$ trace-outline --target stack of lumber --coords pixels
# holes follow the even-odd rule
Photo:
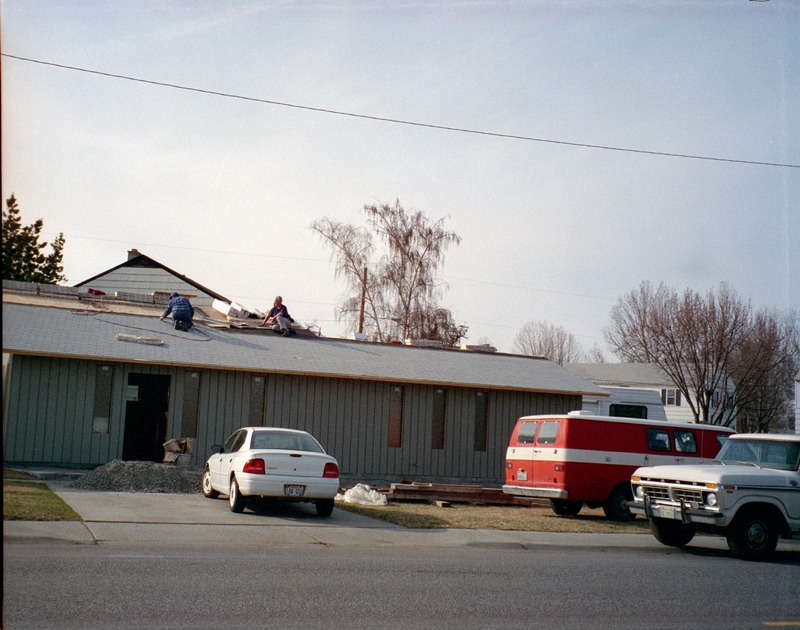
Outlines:
[[[541,505],[542,501],[535,499],[516,497],[505,493],[499,488],[483,488],[482,486],[416,483],[392,483],[387,496],[388,501],[427,501],[434,504],[451,503],[466,503],[484,505],[513,505],[522,506]]]

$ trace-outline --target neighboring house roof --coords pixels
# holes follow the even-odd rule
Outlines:
[[[244,330],[212,328],[199,323],[189,334],[175,331],[169,322],[157,320],[157,313],[147,316],[82,309],[65,309],[6,302],[3,306],[3,353],[180,366],[200,369],[204,368],[412,383],[580,395],[604,395],[603,391],[575,373],[547,360],[520,355],[485,353],[383,344],[324,338],[284,338],[266,330]],[[162,340],[163,345],[123,341],[118,335]]]
[[[648,387],[674,387],[670,378],[661,369],[654,365],[645,363],[568,363],[565,367],[582,377],[598,385],[613,386]]]
[[[181,284],[188,285],[212,298],[231,303],[229,299],[204,286],[188,277],[173,270],[159,262],[135,250],[130,250],[128,260],[120,264],[75,285],[77,287],[87,286],[91,284],[93,288],[108,292],[123,291],[146,294],[155,291],[171,291],[175,290],[183,293]],[[141,272],[148,269],[159,270],[166,273],[160,276],[167,277],[167,281]],[[169,284],[169,276],[173,276],[180,284]]]

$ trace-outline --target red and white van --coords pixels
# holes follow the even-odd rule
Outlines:
[[[666,464],[696,464],[713,459],[733,430],[726,427],[617,417],[595,416],[578,411],[563,415],[530,416],[519,419],[512,433],[506,455],[506,484],[502,487],[505,493],[518,496],[550,499],[552,510],[559,515],[576,515],[585,503],[591,508],[603,507],[607,518],[614,520],[629,520],[634,518],[625,503],[632,499],[630,481],[633,471],[639,467]]]

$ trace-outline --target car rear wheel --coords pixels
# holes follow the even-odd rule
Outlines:
[[[621,522],[635,520],[635,515],[631,513],[626,503],[633,498],[629,486],[618,486],[612,492],[603,507],[604,513],[608,519]]]
[[[246,498],[241,494],[235,477],[232,477],[230,485],[229,498],[230,508],[232,512],[239,513],[243,512],[246,504]]]
[[[583,506],[583,503],[578,501],[572,501],[557,499],[551,499],[550,504],[552,511],[559,516],[575,516],[579,513]]]
[[[727,535],[727,542],[733,556],[741,559],[758,561],[766,559],[773,554],[777,546],[778,538],[778,529],[773,519],[768,515],[758,514],[754,512],[750,512],[741,515],[733,522]]]
[[[210,472],[207,468],[204,472],[202,480],[202,492],[205,497],[211,499],[215,499],[219,497],[219,492],[213,489],[211,482],[211,477]]]
[[[661,543],[667,546],[676,547],[682,547],[688,544],[694,538],[694,531],[679,521],[675,520],[658,518],[651,518],[649,523],[651,531],[656,539]]]
[[[316,511],[319,516],[324,517],[328,517],[332,514],[334,507],[334,499],[316,499],[315,501]]]

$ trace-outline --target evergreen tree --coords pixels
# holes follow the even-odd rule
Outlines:
[[[29,225],[23,227],[20,210],[13,194],[6,202],[6,208],[2,214],[2,276],[4,280],[9,280],[47,284],[57,284],[67,280],[63,273],[63,251],[65,240],[62,232],[52,243],[52,252],[46,255],[45,250],[49,243],[39,241],[44,224],[42,218]]]

